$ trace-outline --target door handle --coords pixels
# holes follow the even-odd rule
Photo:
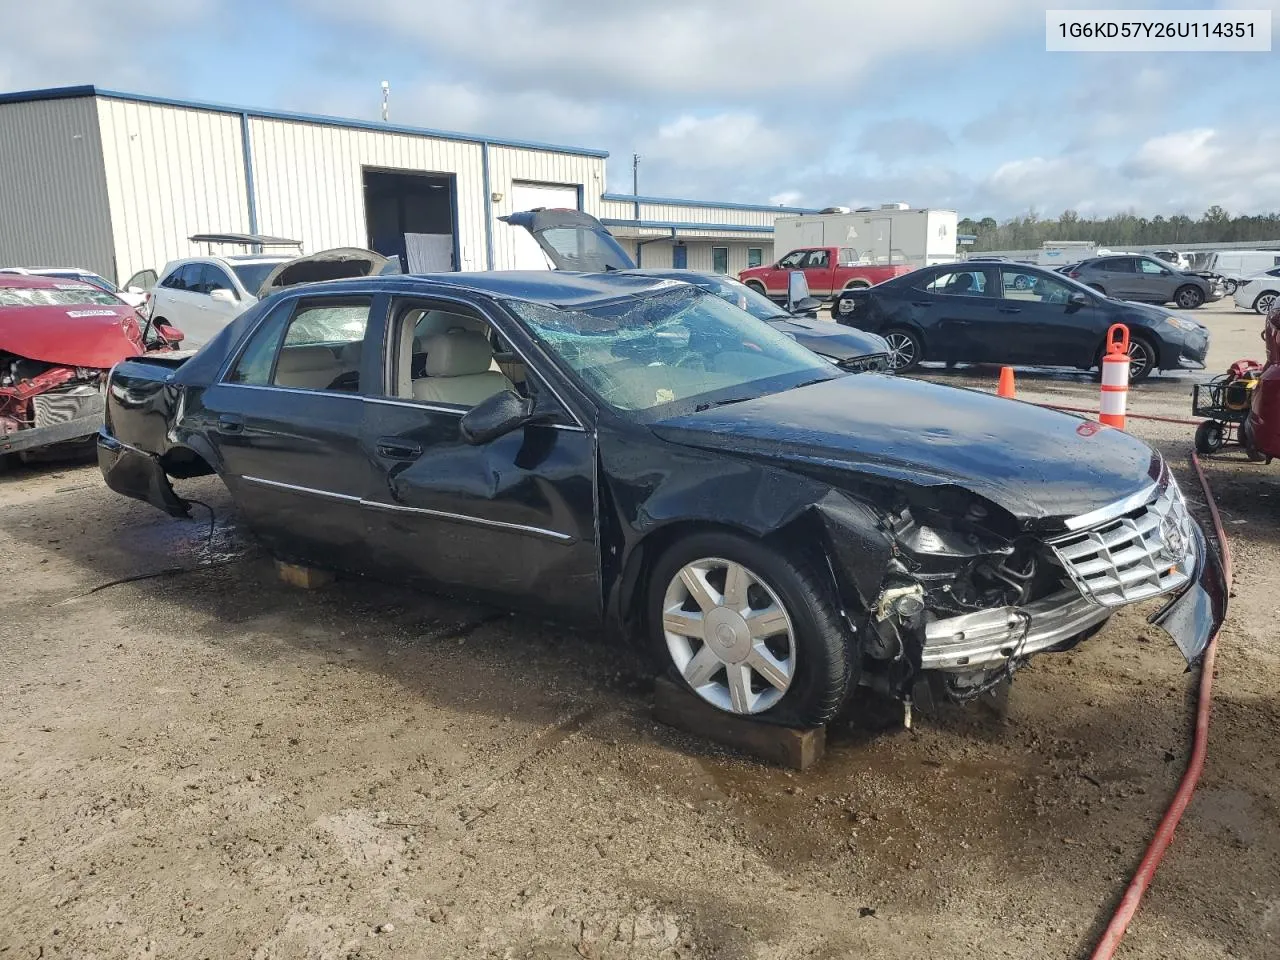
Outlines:
[[[912,306],[916,307],[925,308],[933,306],[933,303],[930,301],[920,301],[916,302],[912,302]]]
[[[420,444],[404,441],[394,438],[384,438],[377,441],[376,448],[377,454],[385,459],[401,461],[415,461],[422,455],[422,448]]]
[[[223,414],[218,417],[217,425],[220,432],[231,434],[237,434],[243,432],[244,424],[243,418],[239,415],[227,414]]]
[[[999,312],[1007,314],[1016,314],[1021,312],[1021,308],[1013,307],[998,307]]]

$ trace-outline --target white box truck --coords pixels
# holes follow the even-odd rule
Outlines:
[[[1052,269],[1065,265],[1075,263],[1098,256],[1109,255],[1112,251],[1100,247],[1094,241],[1043,241],[1036,264]]]
[[[913,268],[940,263],[954,262],[957,258],[956,233],[958,218],[954,210],[911,208],[906,204],[892,203],[876,208],[862,208],[852,211],[842,208],[833,208],[820,214],[777,217],[774,223],[774,252],[778,259],[797,249],[829,246],[853,249],[856,263],[871,265],[905,264]]]

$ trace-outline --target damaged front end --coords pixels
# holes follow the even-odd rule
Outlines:
[[[1190,663],[1195,663],[1225,616],[1226,586],[1220,563],[1191,515],[1171,471],[1163,466],[1159,480],[1137,494],[1090,513],[1061,522],[1061,530],[1029,532],[1004,511],[952,487],[942,492],[918,490],[884,505],[878,524],[889,550],[884,576],[873,595],[865,590],[865,571],[851,571],[838,513],[823,510],[833,565],[848,583],[863,577],[864,622],[859,626],[866,682],[905,699],[919,674],[933,673],[950,699],[966,702],[989,690],[1037,653],[1068,650],[1097,632],[1119,607],[1159,597],[1172,598],[1149,619],[1170,634]]]
[[[103,419],[105,370],[48,363],[0,351],[0,454],[21,453],[89,437],[96,433]]]

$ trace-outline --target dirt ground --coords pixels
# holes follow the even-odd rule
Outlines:
[[[518,958],[1085,957],[1184,769],[1195,684],[1173,644],[1131,610],[1071,654],[1042,656],[1015,678],[1004,716],[980,706],[877,733],[849,724],[833,730],[825,763],[804,776],[768,768],[656,725],[649,718],[651,673],[642,660],[602,638],[366,582],[341,582],[312,593],[280,584],[214,479],[184,483],[183,492],[211,505],[215,520],[176,521],[107,491],[92,464],[19,467],[0,477],[0,574],[8,586],[0,632],[0,958],[514,957]],[[1236,556],[1236,593],[1220,645],[1208,766],[1200,789],[1120,954],[1128,958],[1280,957],[1280,762],[1274,738],[1280,716],[1279,472],[1227,451],[1208,466]],[[1187,463],[1191,428],[1134,423],[1133,430],[1161,446],[1198,499]],[[1025,395],[1096,403],[1096,387],[1085,377],[1021,377]],[[1183,415],[1189,378],[1156,381],[1133,405]],[[1255,320],[1223,311],[1222,321],[1256,337]],[[983,371],[961,371],[941,378],[984,380]]]

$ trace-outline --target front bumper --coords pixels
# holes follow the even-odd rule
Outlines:
[[[927,623],[921,661],[921,669],[966,672],[1002,667],[1010,660],[1056,647],[1105,622],[1114,610],[1089,601],[1074,588],[1020,607],[1005,606]]]
[[[190,516],[190,504],[176,495],[158,458],[117,439],[103,425],[97,434],[97,453],[100,470],[108,487],[118,493],[150,504],[174,517],[183,518]]]
[[[25,428],[9,433],[0,433],[0,455],[19,452],[90,437],[99,431],[103,421],[104,401],[100,395],[88,399],[80,408],[91,412],[71,420],[40,427]]]
[[[1105,605],[1070,589],[1021,607],[1002,607],[926,623],[921,659],[921,669],[965,673],[998,669],[1015,659],[1063,646],[1104,623],[1123,604]],[[1196,663],[1226,617],[1227,587],[1220,559],[1209,547],[1198,522],[1191,522],[1195,558],[1186,580],[1148,621],[1168,633],[1190,664]]]

